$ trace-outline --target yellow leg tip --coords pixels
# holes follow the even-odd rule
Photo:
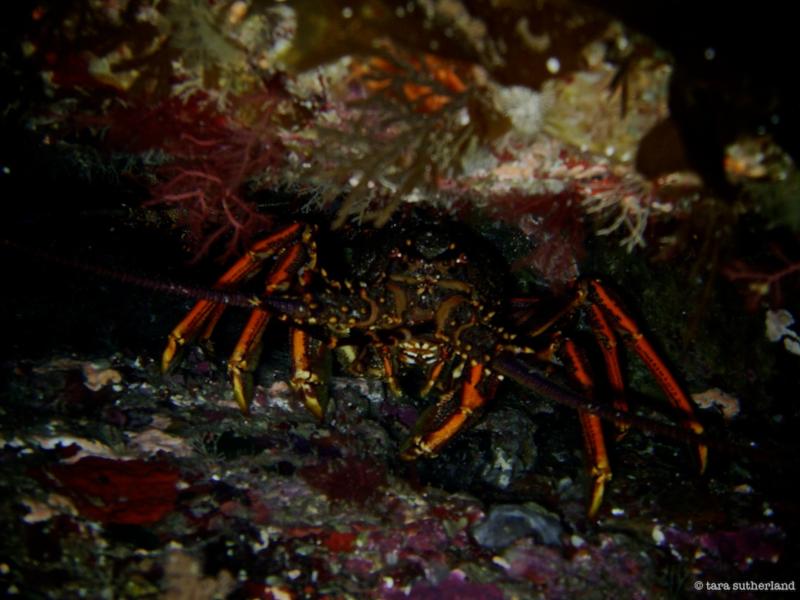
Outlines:
[[[244,416],[250,416],[250,406],[254,393],[252,376],[239,370],[238,368],[229,366],[229,371],[231,378],[231,382],[233,390],[234,398]]]
[[[696,447],[699,471],[701,475],[705,473],[707,467],[708,457],[708,446],[697,442]],[[696,434],[701,436],[704,432],[704,428],[699,422],[692,420],[686,421],[686,427]]]
[[[170,336],[166,347],[162,355],[161,368],[162,373],[166,374],[178,363],[177,358],[181,348],[180,343],[174,338]]]
[[[304,403],[307,409],[318,421],[322,421],[324,417],[324,411],[320,403],[316,397],[310,396],[306,396],[304,399]]]
[[[698,444],[697,449],[699,468],[700,475],[703,475],[706,471],[708,459],[708,447],[702,444]]]
[[[595,519],[603,501],[606,482],[610,480],[612,476],[610,472],[603,472],[593,475],[594,479],[590,502],[587,511],[587,517],[590,519]]]

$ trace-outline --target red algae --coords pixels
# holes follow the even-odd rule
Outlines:
[[[334,531],[326,536],[323,541],[324,545],[330,550],[334,552],[350,552],[353,550],[357,534],[349,532],[342,532]]]
[[[299,474],[308,484],[324,493],[330,500],[347,501],[362,505],[376,496],[386,484],[386,473],[384,467],[371,460],[351,457],[343,459],[337,459],[326,461],[316,465],[310,465],[300,469]]]
[[[61,491],[73,499],[79,511],[88,518],[105,523],[124,524],[150,524],[160,521],[174,509],[177,497],[176,485],[179,479],[179,472],[173,467],[161,461],[117,460],[88,456],[73,464],[55,466],[48,469]]]

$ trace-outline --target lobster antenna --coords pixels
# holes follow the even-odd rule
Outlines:
[[[779,452],[761,447],[755,442],[746,440],[735,443],[712,438],[705,434],[700,434],[647,418],[614,409],[589,400],[585,397],[553,381],[537,368],[510,354],[502,354],[493,360],[492,367],[499,373],[512,379],[524,387],[547,399],[577,410],[594,414],[603,419],[618,424],[627,425],[681,442],[698,443],[723,451],[741,450],[755,454],[759,458],[772,461]]]
[[[101,266],[90,264],[56,255],[9,240],[3,238],[0,242],[4,246],[25,254],[42,261],[58,265],[104,278],[118,281],[122,283],[169,294],[199,300],[207,300],[227,305],[249,308],[260,305],[260,300],[255,296],[218,289],[187,285],[182,283],[162,280],[157,278],[132,274]]]

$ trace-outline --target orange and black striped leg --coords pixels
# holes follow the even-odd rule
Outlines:
[[[593,483],[587,514],[590,519],[595,517],[602,503],[606,483],[613,477],[609,462],[600,417],[585,411],[579,411],[579,415],[587,458],[591,464],[589,470]],[[581,387],[589,399],[593,398],[593,382],[588,369],[588,364],[584,357],[571,340],[565,340],[563,347],[563,353],[572,370],[573,378]]]
[[[590,304],[590,315],[591,327],[603,357],[609,385],[612,393],[613,405],[617,411],[628,412],[628,405],[625,399],[625,389],[620,364],[616,336],[601,309],[595,304]],[[617,440],[621,439],[627,431],[630,426],[621,423],[616,425],[617,429]]]
[[[169,334],[167,345],[162,356],[162,372],[168,373],[172,367],[181,361],[187,347],[203,336],[211,331],[224,310],[225,306],[208,300],[202,300],[197,302],[187,315]],[[207,325],[211,323],[211,328]]]
[[[264,261],[276,254],[282,252],[288,247],[310,237],[311,231],[310,227],[295,223],[254,244],[247,253],[219,278],[215,285],[215,289],[230,289],[254,276],[261,268]],[[221,303],[208,300],[198,301],[184,319],[170,332],[167,346],[162,356],[162,371],[167,372],[179,362],[186,348],[200,337],[208,339],[226,307]]]
[[[602,285],[598,280],[589,280],[588,284],[592,301],[599,305],[612,320],[614,328],[621,333],[623,337],[645,364],[664,392],[673,407],[682,412],[684,416],[683,426],[699,435],[703,433],[703,426],[696,420],[692,406],[686,394],[683,390],[650,343],[643,335],[633,319],[624,311],[620,305]],[[696,446],[696,452],[701,474],[706,470],[708,447],[700,442]]]
[[[373,343],[381,360],[383,367],[385,380],[387,381],[390,390],[393,395],[397,397],[401,395],[401,391],[397,379],[397,363],[394,349],[384,342],[374,337]]]
[[[259,308],[254,308],[228,362],[228,372],[230,376],[236,402],[244,413],[248,414],[254,391],[253,375],[261,353],[263,335],[271,316],[269,311]],[[283,252],[269,274],[264,294],[269,295],[276,290],[285,288],[301,267],[314,259],[313,255],[309,255],[302,244],[296,244]]]
[[[486,379],[483,365],[467,366],[460,388],[456,394],[452,391],[442,395],[437,402],[422,414],[415,425],[412,434],[401,447],[400,455],[403,460],[414,460],[422,456],[433,456],[458,432],[469,422],[470,417],[486,403],[487,397],[485,390]]]
[[[228,362],[228,372],[232,385],[235,399],[241,410],[245,415],[249,414],[249,408],[254,392],[253,374],[260,357],[262,346],[262,338],[270,319],[270,313],[262,309],[254,309],[246,325]]]
[[[311,337],[306,331],[296,328],[291,328],[290,333],[292,368],[291,386],[301,397],[307,409],[319,420],[323,419],[328,403],[328,382],[331,365],[330,356],[330,349],[323,341]]]

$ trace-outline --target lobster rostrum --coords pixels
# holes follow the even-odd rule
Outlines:
[[[215,284],[217,291],[234,291],[263,271],[267,273],[263,291],[252,298],[252,311],[227,365],[235,399],[246,414],[254,393],[253,373],[258,364],[265,329],[273,316],[289,324],[292,370],[290,384],[312,414],[322,421],[328,402],[326,374],[334,348],[352,375],[383,377],[392,393],[401,394],[399,378],[407,369],[421,369],[425,378],[418,395],[434,398],[400,448],[400,457],[407,460],[436,455],[449,440],[475,420],[504,377],[495,366],[505,355],[565,368],[572,385],[587,399],[594,400],[594,381],[581,348],[560,330],[577,311],[585,313],[603,357],[614,409],[626,412],[625,391],[617,346],[618,339],[625,341],[644,362],[674,408],[682,414],[683,426],[698,437],[703,432],[686,394],[636,324],[600,281],[587,278],[576,283],[570,299],[556,310],[539,315],[537,298],[506,299],[503,288],[504,272],[497,257],[455,226],[418,221],[410,230],[391,225],[380,233],[380,242],[360,252],[350,279],[338,279],[319,261],[316,226],[295,221],[254,244]],[[165,372],[174,367],[189,344],[209,338],[227,305],[222,300],[202,299],[169,334],[161,365]],[[606,483],[612,477],[600,417],[587,410],[578,410],[593,484],[587,513],[594,517],[601,504]],[[694,443],[701,472],[705,469],[708,448],[701,442]]]

